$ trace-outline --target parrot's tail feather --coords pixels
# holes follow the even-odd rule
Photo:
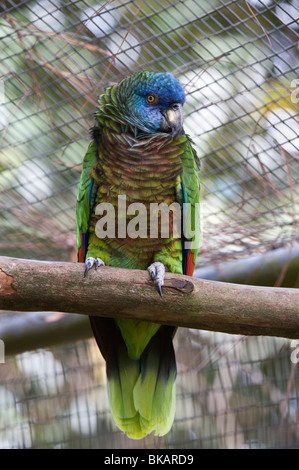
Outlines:
[[[175,389],[176,365],[172,339],[175,329],[167,326],[161,326],[157,333],[153,336],[139,359],[131,359],[128,355],[127,348],[118,328],[113,320],[96,317],[90,317],[91,324],[98,344],[106,361],[108,384],[108,390],[111,412],[117,426],[132,439],[140,439],[155,430],[155,435],[161,436],[169,432],[173,422],[175,411]]]
[[[139,416],[134,405],[133,396],[133,390],[140,372],[140,367],[139,360],[129,359],[127,350],[119,329],[114,321],[108,318],[90,317],[90,322],[98,345],[106,362],[106,367],[108,383],[108,390],[111,412],[115,422],[126,433],[132,432],[139,426]]]
[[[155,434],[161,436],[169,432],[173,422],[175,410],[175,390],[176,364],[174,351],[172,341],[172,337],[174,332],[174,328],[165,326],[161,326],[157,333],[151,340],[141,357],[141,370],[133,392],[134,404],[140,415],[140,428],[147,434],[155,430]]]

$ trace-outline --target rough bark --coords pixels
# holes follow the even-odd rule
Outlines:
[[[0,309],[19,311],[62,311],[72,313],[90,314],[109,317],[132,318],[172,325],[246,335],[266,335],[299,338],[299,289],[293,289],[250,286],[203,280],[175,274],[167,273],[163,291],[164,297],[160,298],[146,271],[104,267],[89,272],[87,278],[83,277],[84,265],[79,263],[46,262],[0,257]]]

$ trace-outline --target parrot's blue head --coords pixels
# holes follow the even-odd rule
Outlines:
[[[182,85],[179,80],[169,73],[158,73],[144,71],[137,73],[122,80],[116,87],[115,93],[122,118],[125,118],[127,122],[143,132],[152,134],[161,133],[168,133],[175,137],[183,133],[183,117],[182,108],[185,101],[185,93]]]

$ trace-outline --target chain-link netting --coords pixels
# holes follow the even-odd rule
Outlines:
[[[22,1],[1,1],[0,39],[0,255],[51,260],[75,260],[75,202],[82,160],[88,144],[98,94],[106,87],[137,70],[171,71],[182,81],[187,95],[184,111],[186,132],[191,136],[201,162],[202,239],[198,260],[198,267],[263,252],[298,241],[299,151],[298,0],[280,1],[191,0],[85,1],[66,2],[62,0]],[[151,437],[137,444],[142,447],[299,447],[295,363],[290,360],[292,350],[288,340],[229,337],[225,335],[181,330],[176,345],[179,366],[178,385],[178,408],[172,432],[161,440]],[[59,348],[29,352],[15,356],[0,365],[0,447],[131,447],[136,445],[116,431],[108,411],[101,358],[94,353],[94,344],[87,341]],[[0,322],[6,327],[12,317],[3,315]]]

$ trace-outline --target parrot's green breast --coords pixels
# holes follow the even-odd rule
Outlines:
[[[91,174],[98,187],[93,211],[91,215],[89,228],[90,236],[90,245],[102,251],[101,258],[109,265],[127,268],[146,269],[152,261],[155,253],[168,249],[172,251],[172,264],[177,260],[180,267],[182,258],[181,239],[177,240],[175,247],[172,239],[173,229],[171,211],[169,219],[169,238],[161,237],[161,217],[158,215],[159,232],[156,238],[151,237],[151,203],[163,203],[168,206],[177,201],[177,195],[182,169],[182,164],[180,156],[186,137],[180,136],[170,144],[171,139],[166,136],[153,138],[150,142],[123,134],[110,131],[106,136],[104,132],[99,149],[99,160],[92,170]],[[126,212],[131,204],[138,203],[142,204],[147,215],[146,222],[146,227],[137,227],[148,236],[134,238],[127,236],[123,238],[117,238],[118,229],[119,195],[125,196]],[[100,240],[95,232],[95,227],[101,216],[95,214],[97,205],[104,203],[110,203],[115,209],[115,238],[107,238]],[[135,215],[137,214],[126,215],[126,228]],[[172,270],[172,266],[168,266],[168,270]],[[89,252],[87,256],[93,256]]]

